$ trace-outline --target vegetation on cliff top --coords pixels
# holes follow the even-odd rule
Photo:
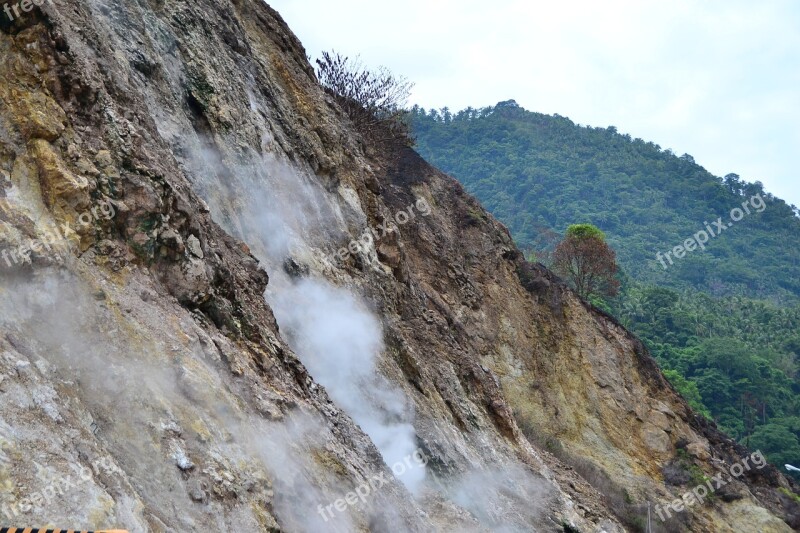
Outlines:
[[[375,70],[368,70],[358,58],[350,58],[332,51],[322,53],[322,57],[316,60],[318,80],[328,93],[332,95],[351,120],[355,128],[372,147],[379,150],[395,149],[399,146],[407,146],[412,144],[407,117],[407,112],[404,108],[413,86],[406,78],[396,76],[383,66]]]

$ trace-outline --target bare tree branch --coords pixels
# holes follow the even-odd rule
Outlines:
[[[321,59],[317,59],[317,76],[321,84],[336,100],[352,121],[356,129],[366,141],[378,149],[391,149],[401,146],[413,145],[405,109],[413,84],[403,77],[395,77],[386,67],[381,67],[376,71],[371,71],[365,68],[358,57],[351,59],[334,52],[323,52]]]

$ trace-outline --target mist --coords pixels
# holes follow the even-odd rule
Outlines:
[[[187,350],[164,346],[159,340],[141,338],[136,325],[124,318],[109,322],[107,306],[83,280],[63,270],[42,269],[29,279],[0,278],[0,331],[28,359],[15,362],[18,368],[40,373],[54,384],[68,385],[90,415],[85,424],[96,423],[99,442],[113,443],[113,448],[124,452],[117,457],[129,482],[150,497],[149,504],[158,501],[184,511],[184,528],[199,528],[192,518],[195,513],[202,513],[190,496],[185,471],[197,472],[190,477],[208,484],[221,472],[249,478],[250,491],[266,492],[268,474],[273,494],[271,503],[282,522],[292,530],[315,531],[354,531],[350,517],[343,513],[326,522],[308,510],[337,497],[347,489],[333,474],[322,472],[312,458],[332,438],[323,419],[297,408],[279,421],[264,420],[232,390],[224,377],[224,364],[197,344]],[[35,404],[55,425],[64,422],[70,402],[48,385],[36,385]],[[13,429],[0,418],[0,439],[26,448],[34,437],[23,427]],[[196,428],[182,427],[189,419],[202,426],[205,436],[199,436]],[[127,519],[126,526],[133,532],[145,531],[144,526]],[[111,324],[128,329],[123,337],[102,325]],[[252,511],[245,507],[241,514],[250,515]],[[232,524],[238,519],[229,515]]]
[[[412,424],[413,410],[400,391],[391,385],[386,378],[377,373],[374,362],[384,349],[380,324],[355,296],[343,289],[334,287],[318,280],[305,279],[289,285],[271,296],[271,303],[284,335],[315,379],[327,389],[333,400],[353,418],[370,437],[380,451],[385,463],[390,467],[413,455],[416,449],[415,432]],[[425,478],[425,468],[421,467],[407,470],[399,479],[413,492],[417,492]]]
[[[474,469],[460,476],[447,480],[447,485],[441,489],[455,503],[468,511],[477,519],[480,526],[476,531],[483,531],[487,530],[504,533],[520,533],[539,530],[546,521],[549,509],[556,499],[556,489],[549,481],[535,474],[521,463],[509,463],[502,465],[496,465],[488,469]]]
[[[388,467],[413,455],[417,445],[413,425],[414,409],[402,391],[378,372],[377,363],[384,350],[382,325],[366,302],[351,289],[333,286],[320,273],[331,269],[332,251],[352,239],[347,223],[366,227],[364,215],[345,202],[336,202],[336,193],[324,190],[314,175],[274,156],[251,153],[234,164],[223,164],[214,150],[202,149],[186,163],[195,176],[205,180],[197,186],[205,195],[214,218],[231,232],[244,240],[267,269],[271,279],[265,297],[272,308],[284,339],[307,367],[314,380],[324,386],[331,397],[371,438]],[[427,474],[424,467],[410,469],[398,478],[413,493],[418,493]],[[282,267],[289,258],[309,268],[309,274],[301,279],[290,277]],[[209,169],[215,170],[217,177],[209,176]],[[225,188],[213,185],[222,182]]]

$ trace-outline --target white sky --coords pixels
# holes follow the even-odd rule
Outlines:
[[[512,98],[528,110],[566,116],[580,124],[605,127],[613,124],[618,130],[671,149],[678,155],[686,153],[719,177],[733,171],[749,181],[761,180],[769,192],[800,206],[800,3],[796,0],[674,0],[670,2],[611,0],[540,2],[516,0],[407,0],[401,3],[360,0],[270,0],[301,40],[312,59],[331,48],[346,55],[359,55],[368,67],[384,66],[416,83],[411,101],[424,107],[483,107]]]

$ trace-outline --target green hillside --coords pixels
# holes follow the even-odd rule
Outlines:
[[[468,109],[452,114],[446,110],[426,112],[418,107],[412,110],[412,122],[419,152],[433,164],[460,180],[494,215],[508,226],[521,248],[539,249],[551,243],[551,230],[561,234],[570,223],[591,222],[606,233],[624,270],[636,280],[676,288],[694,288],[716,295],[743,295],[783,302],[800,300],[800,219],[795,208],[765,192],[760,183],[745,183],[732,173],[723,179],[711,175],[688,155],[678,157],[654,144],[618,133],[615,128],[580,127],[567,118],[528,112],[510,100],[492,108]],[[704,250],[693,250],[680,259],[672,256],[660,263],[656,253],[665,254],[708,226],[715,232],[719,216],[726,227],[718,237],[710,237]],[[730,221],[730,210],[741,207],[745,201],[750,212],[736,223]],[[766,205],[759,214],[748,202],[758,194]]]
[[[510,229],[519,246],[543,262],[570,224],[591,223],[603,230],[616,253],[622,270],[620,295],[612,301],[595,303],[607,309],[644,340],[670,380],[698,411],[717,421],[721,428],[753,449],[761,449],[775,464],[800,463],[800,246],[800,220],[798,210],[765,191],[761,183],[746,183],[733,173],[723,178],[713,176],[686,154],[679,157],[657,145],[619,133],[613,128],[581,127],[565,117],[528,112],[510,100],[491,108],[429,111],[416,107],[410,113],[418,150],[427,160],[455,177]]]

